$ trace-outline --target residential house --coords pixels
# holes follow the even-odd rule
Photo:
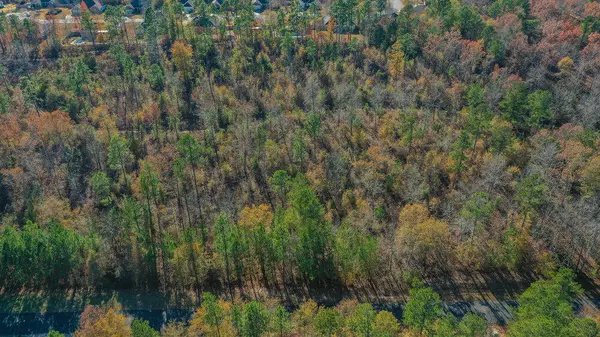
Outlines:
[[[82,0],[80,4],[80,11],[82,11],[89,10],[91,13],[96,14],[101,14],[106,9],[106,5],[103,4],[102,0]]]
[[[183,4],[184,10],[187,14],[191,14],[193,12],[193,8],[192,3],[190,0],[181,0],[179,1]]]
[[[77,16],[81,16],[81,7],[80,3],[76,3],[71,9],[72,14],[71,15],[76,17]]]
[[[253,10],[256,12],[261,12],[263,9],[263,4],[258,0],[253,0],[252,3]]]
[[[303,10],[307,10],[313,2],[313,0],[300,0],[300,4]]]

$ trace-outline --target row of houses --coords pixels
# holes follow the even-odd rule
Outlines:
[[[106,5],[103,0],[81,0],[71,7],[73,17],[74,16],[79,16],[85,11],[89,11],[94,14],[100,14],[104,12],[106,8]],[[30,1],[23,1],[17,3],[17,7],[21,7],[29,9],[50,8],[62,7],[67,6],[70,2],[70,0],[32,0]],[[126,6],[126,10],[129,15],[131,15],[143,12],[142,0],[133,0],[128,4]],[[266,3],[264,3],[259,0],[251,0],[254,12],[261,13],[266,7]],[[190,14],[194,12],[193,0],[178,0],[181,2],[186,13]],[[224,0],[204,0],[208,3],[220,9]]]
[[[254,11],[257,12],[262,12],[265,8],[265,4],[258,0],[252,0],[252,6]],[[193,5],[191,0],[180,0],[180,1],[183,5],[184,9],[186,13],[191,14],[193,11]],[[219,9],[221,8],[223,1],[224,0],[207,0],[207,4],[210,4],[214,6]]]
[[[72,2],[61,0],[33,0],[31,1],[21,1],[16,3],[16,7],[19,8],[33,9],[50,8],[62,7],[69,6]],[[102,0],[82,0],[76,4],[71,8],[79,15],[82,10],[89,10],[93,13],[98,14],[102,13],[106,7]]]
[[[79,16],[83,11],[88,10],[95,14],[101,14],[106,9],[106,5],[100,0],[83,0],[79,3],[78,3],[72,7],[72,16]],[[126,6],[126,10],[130,15],[142,12],[142,8],[141,1],[135,0]],[[185,12],[189,14],[193,13],[193,5],[192,0],[179,0],[183,5]],[[261,12],[266,7],[260,0],[252,0],[252,5],[255,12]],[[222,5],[223,0],[210,0],[210,4],[220,9]],[[33,0],[38,2],[43,1],[52,2],[52,5],[44,4],[40,7],[52,7],[55,0]]]

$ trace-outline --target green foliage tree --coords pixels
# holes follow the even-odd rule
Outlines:
[[[243,291],[243,286],[245,273],[247,265],[246,266],[247,257],[249,250],[248,234],[244,229],[237,225],[233,224],[229,233],[230,235],[229,239],[231,243],[231,256],[233,261],[234,269],[239,289]]]
[[[307,119],[306,128],[306,129],[308,133],[312,139],[313,143],[313,151],[316,156],[317,142],[319,137],[321,133],[321,117],[319,114],[312,112],[314,113],[309,114]]]
[[[520,132],[524,132],[526,125],[526,121],[527,93],[527,88],[525,84],[521,83],[515,83],[507,90],[503,99],[500,103],[500,108],[503,113],[505,119],[511,122]]]
[[[294,223],[294,227],[298,238],[296,257],[300,272],[304,275],[307,280],[323,280],[330,277],[331,264],[330,255],[332,236],[332,232],[331,225],[323,219],[324,213],[323,207],[314,193],[309,187],[304,177],[299,175],[294,180],[288,196],[291,206],[287,212]]]
[[[120,38],[123,42],[128,39],[127,31],[124,22],[124,18],[126,17],[125,12],[126,11],[125,6],[114,6],[110,5],[112,6],[107,6],[104,15],[109,34],[110,39]]]
[[[432,335],[436,337],[451,337],[462,336],[457,333],[457,320],[455,316],[451,314],[446,314],[436,320],[431,329],[432,331]]]
[[[69,73],[69,84],[75,95],[82,96],[90,79],[90,70],[86,63],[80,60],[80,61],[76,63],[74,67],[72,67]]]
[[[139,235],[143,237],[145,235],[145,231],[142,228],[142,220],[143,216],[142,211],[142,207],[136,199],[132,198],[125,198],[122,202],[120,209],[120,213],[121,217],[124,227],[133,232],[135,232]]]
[[[103,172],[97,172],[90,178],[90,184],[93,192],[97,201],[101,206],[105,206],[109,205],[112,201],[111,192],[111,181],[109,177]]]
[[[336,0],[331,4],[330,11],[331,15],[334,19],[336,24],[341,32],[350,34],[354,27],[355,23],[354,14],[354,10],[358,3],[356,0]]]
[[[519,306],[516,313],[516,320],[509,326],[508,337],[569,336],[598,336],[599,332],[597,324],[589,319],[576,318],[573,312],[572,303],[575,297],[582,293],[582,289],[574,280],[575,275],[570,269],[560,269],[551,279],[534,282],[519,298]]]
[[[489,127],[491,119],[491,114],[487,105],[484,101],[484,90],[478,85],[476,84],[470,87],[467,97],[468,101],[468,110],[466,130],[469,132],[473,141],[472,154],[472,158],[474,158],[476,153],[476,145],[481,136],[486,132]]]
[[[245,305],[243,318],[242,331],[242,336],[247,337],[259,337],[268,330],[269,322],[269,317],[268,313],[264,307],[260,302],[252,301]]]
[[[429,287],[415,286],[410,291],[410,297],[404,308],[403,317],[403,323],[407,325],[411,330],[421,333],[425,330],[429,330],[433,324],[442,314],[441,301],[439,295],[430,288]]]
[[[130,151],[126,141],[119,136],[111,137],[108,149],[108,164],[111,169],[119,172],[125,181],[125,185],[128,186],[129,185],[127,177],[127,169],[133,161],[134,157]]]
[[[339,329],[343,326],[343,318],[340,313],[336,309],[330,308],[320,307],[314,319],[313,324],[315,328],[319,335],[325,337],[329,337],[334,336]]]
[[[371,304],[366,303],[362,303],[357,306],[351,314],[347,321],[348,326],[357,336],[364,337],[368,337],[373,336],[374,326],[376,319],[376,313],[374,309]]]
[[[146,27],[144,34],[144,40],[146,47],[146,51],[150,64],[160,64],[160,57],[158,44],[158,40],[159,34],[163,27],[159,23],[160,18],[152,6],[148,6],[144,13],[144,23]]]
[[[514,143],[515,139],[514,133],[512,129],[512,125],[508,122],[503,121],[499,121],[495,119],[493,121],[489,131],[490,135],[488,140],[489,146],[489,150],[494,154],[499,154],[510,149]]]
[[[230,294],[233,298],[231,287],[232,265],[232,257],[233,243],[231,239],[232,235],[232,225],[225,214],[221,214],[214,224],[214,241],[215,249],[219,255],[219,257],[225,266],[225,270],[227,282],[230,289]]]
[[[214,72],[221,68],[220,61],[220,55],[210,35],[208,34],[202,34],[195,40],[194,47],[196,63],[200,65],[202,71],[206,74],[206,78],[208,83],[210,92],[214,104],[220,111],[221,107],[220,103],[216,98],[212,76]]]
[[[432,11],[437,15],[443,16],[447,15],[450,10],[452,9],[452,5],[450,0],[435,0],[428,3],[428,8]]]
[[[459,333],[461,337],[483,337],[487,336],[488,330],[488,326],[485,320],[480,316],[470,313],[464,316],[458,326]]]
[[[160,337],[160,336],[159,332],[155,330],[149,325],[148,321],[140,319],[134,319],[131,325],[131,327],[132,337]]]
[[[273,175],[270,179],[270,183],[272,187],[276,192],[280,199],[283,206],[286,202],[286,196],[289,190],[291,183],[291,179],[288,173],[284,170],[278,170],[273,173]]]
[[[538,173],[533,173],[522,179],[516,186],[517,192],[515,198],[524,214],[527,215],[536,210],[544,204],[547,187],[542,177]]]
[[[540,128],[552,118],[552,112],[550,108],[552,101],[551,95],[548,91],[542,90],[538,90],[528,95],[527,99],[528,121],[528,125],[535,128]]]
[[[463,5],[460,9],[458,15],[458,25],[460,29],[463,38],[471,40],[478,40],[482,31],[484,27],[484,23],[481,17],[472,7],[467,5]]]
[[[477,192],[471,195],[464,205],[461,211],[461,215],[463,216],[473,224],[471,231],[471,239],[476,231],[480,229],[479,227],[483,225],[488,221],[489,221],[494,211],[496,204],[495,200],[490,200],[489,195],[484,192]]]
[[[284,283],[287,281],[287,273],[290,268],[289,263],[291,258],[289,252],[294,249],[291,235],[291,231],[289,227],[288,221],[285,217],[284,211],[280,208],[277,208],[273,221],[272,233],[271,235],[273,251],[273,258],[275,262],[279,264]]]
[[[273,265],[277,260],[275,249],[272,237],[272,231],[268,230],[267,225],[269,225],[269,230],[271,224],[265,224],[260,222],[248,230],[247,237],[248,235],[249,246],[248,248],[254,257],[255,263],[260,269],[263,277],[266,281],[273,274]]]
[[[37,286],[48,284],[58,286],[62,284],[73,285],[78,280],[77,275],[94,246],[92,238],[84,236],[72,230],[66,228],[55,222],[48,224],[44,230],[32,222],[27,222],[22,230],[18,231],[11,227],[5,227],[0,238],[1,257],[0,278],[6,287]],[[28,271],[20,267],[25,263],[29,266]]]
[[[203,297],[202,307],[206,310],[205,323],[213,327],[217,331],[217,335],[220,336],[220,332],[221,326],[225,318],[224,313],[222,309],[218,304],[216,296],[210,293],[204,293],[202,297]]]
[[[139,179],[141,189],[145,202],[145,215],[148,233],[149,233],[151,247],[151,254],[156,263],[155,269],[157,277],[163,277],[162,282],[165,283],[164,276],[160,274],[160,269],[158,266],[159,260],[162,261],[162,265],[163,273],[166,265],[164,256],[161,247],[162,237],[160,211],[155,212],[157,217],[156,226],[153,219],[154,215],[152,205],[153,203],[155,209],[158,209],[159,203],[158,199],[161,192],[161,183],[158,174],[152,165],[147,162],[142,168]]]
[[[201,219],[200,221],[203,241],[202,243],[204,247],[206,244],[206,238],[205,234],[206,230],[204,220],[202,217],[202,203],[198,186],[197,170],[200,165],[206,162],[205,151],[203,147],[194,136],[189,133],[186,133],[182,135],[177,144],[177,151],[185,164],[191,166],[193,184],[196,197],[197,204],[200,210],[201,215]]]
[[[157,64],[152,64],[148,70],[148,80],[151,87],[153,89],[158,92],[162,91],[164,87],[164,76],[162,68]]]
[[[515,12],[519,12],[518,7],[520,7],[523,12],[523,16],[529,15],[530,7],[529,1],[523,0],[499,0],[491,4],[488,9],[488,12],[491,17],[496,18],[506,13]]]
[[[350,284],[356,280],[361,279],[367,279],[373,282],[373,272],[378,269],[379,261],[379,257],[377,247],[377,239],[374,237],[369,237],[357,230],[346,224],[339,228],[336,234],[334,249],[334,255],[336,264],[339,272],[343,280]]]
[[[282,337],[287,335],[291,329],[290,318],[289,312],[282,306],[278,304],[273,310],[271,321],[271,332],[277,336]]]
[[[84,28],[87,32],[91,38],[93,44],[95,50],[96,48],[96,24],[92,18],[92,14],[88,11],[83,11],[81,14],[81,22],[82,28]]]
[[[465,167],[465,162],[468,158],[465,152],[470,148],[471,142],[469,133],[466,131],[462,131],[459,136],[457,140],[453,145],[453,150],[450,155],[454,162],[453,168],[459,176],[464,171]]]

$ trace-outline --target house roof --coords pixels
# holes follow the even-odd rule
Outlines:
[[[87,9],[90,9],[95,6],[99,9],[102,8],[103,5],[101,0],[82,0],[81,3],[84,4]],[[82,8],[83,10],[83,7]]]
[[[81,4],[82,3],[86,5],[84,6],[88,9],[92,8],[96,3],[95,0],[82,0]]]

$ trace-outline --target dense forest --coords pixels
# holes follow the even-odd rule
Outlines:
[[[198,297],[209,291],[228,301],[332,292],[341,296],[350,292],[406,296],[414,279],[455,278],[476,273],[549,276],[561,266],[593,279],[598,275],[600,216],[600,2],[585,0],[431,0],[424,6],[406,5],[400,12],[391,14],[384,1],[335,0],[331,3],[295,2],[255,14],[247,1],[225,0],[220,8],[198,0],[192,14],[185,14],[180,1],[158,1],[147,4],[140,24],[124,20],[123,7],[109,6],[103,16],[107,36],[96,36],[101,23],[83,12],[80,29],[91,39],[90,45],[64,45],[59,24],[44,28],[35,20],[0,14],[0,284],[6,292],[82,289],[135,289]],[[352,320],[354,310],[373,310],[360,306],[322,313],[329,319]],[[249,301],[242,315],[262,315],[269,305]],[[219,302],[219,310],[231,313],[222,321],[237,327],[230,302]]]

